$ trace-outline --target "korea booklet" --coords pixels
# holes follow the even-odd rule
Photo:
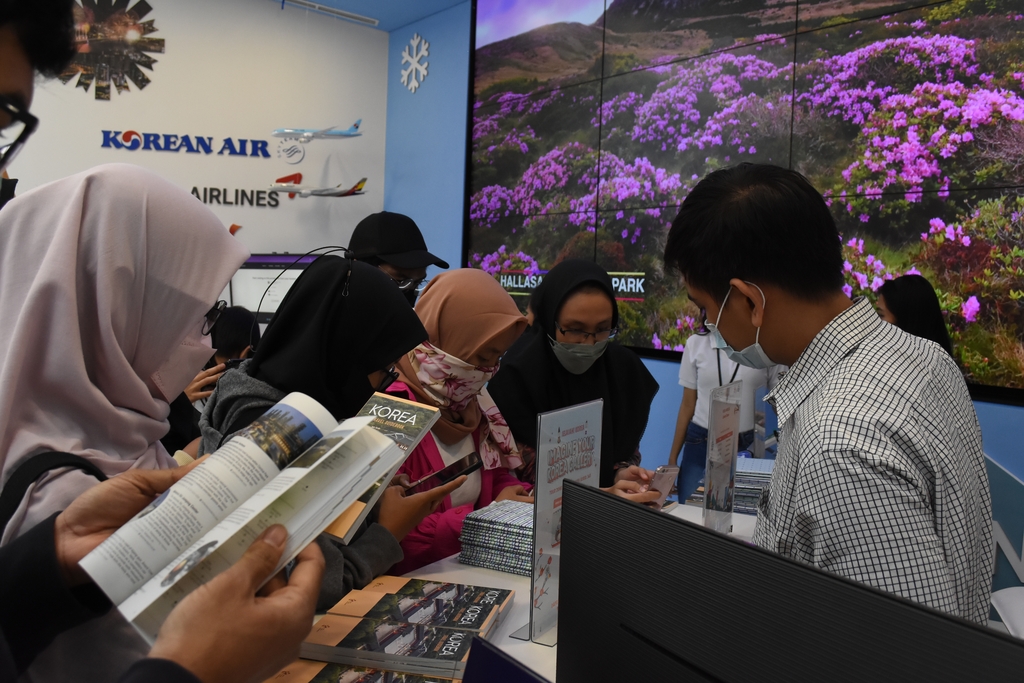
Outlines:
[[[81,566],[150,644],[169,613],[188,594],[234,564],[262,531],[274,524],[282,524],[288,531],[288,540],[277,570],[281,569],[336,518],[402,463],[408,453],[372,426],[373,416],[356,417],[337,423],[326,409],[308,396],[293,392],[232,438],[83,559]]]

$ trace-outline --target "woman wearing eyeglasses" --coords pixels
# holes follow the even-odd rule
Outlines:
[[[434,276],[415,308],[430,337],[403,357],[398,365],[400,380],[389,389],[389,393],[440,408],[442,417],[409,456],[399,472],[414,482],[477,451],[483,464],[430,515],[425,518],[402,542],[405,558],[391,573],[404,573],[459,552],[462,523],[467,514],[496,500],[508,499],[532,501],[526,489],[510,470],[521,464],[518,448],[503,418],[484,388],[498,367],[499,359],[526,328],[526,321],[507,292],[489,275],[478,269],[459,269]]]
[[[604,399],[600,486],[606,488],[624,479],[646,481],[647,475],[638,466],[640,461],[639,444],[647,424],[651,404],[659,386],[637,355],[614,342],[619,318],[611,279],[605,270],[593,262],[575,259],[562,262],[547,274],[531,299],[531,307],[535,315],[535,323],[509,350],[489,389],[517,441],[531,450],[536,446],[537,414],[599,399]]]
[[[9,518],[1,525],[4,547],[39,524],[53,524],[52,516],[102,479],[137,469],[168,469],[177,465],[158,440],[167,430],[168,403],[181,393],[212,352],[205,330],[208,312],[248,252],[205,206],[178,187],[142,168],[118,164],[99,167],[43,186],[12,200],[0,213],[0,421],[0,463],[3,485],[0,508]],[[114,680],[150,648],[116,610],[62,634],[36,659],[26,676],[29,680]],[[42,612],[31,619],[51,619]]]
[[[385,273],[369,264],[329,255],[316,259],[292,285],[267,328],[251,360],[223,374],[199,421],[203,436],[199,454],[213,452],[234,433],[249,425],[287,394],[297,390],[319,401],[339,421],[355,415],[375,391],[382,391],[398,377],[393,368],[397,359],[428,337],[425,329],[399,290]],[[406,497],[397,490],[383,494],[375,523],[369,523],[348,546],[338,545],[323,536],[317,539],[327,563],[317,609],[327,609],[353,588],[361,588],[403,558],[399,541],[439,502],[445,491],[433,491]]]

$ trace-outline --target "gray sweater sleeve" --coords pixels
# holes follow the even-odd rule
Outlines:
[[[317,612],[322,613],[334,605],[351,590],[362,588],[402,559],[404,555],[399,543],[387,529],[376,523],[370,523],[347,547],[322,534],[316,538],[326,560],[326,568],[317,603]]]

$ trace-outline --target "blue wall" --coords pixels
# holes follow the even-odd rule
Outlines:
[[[456,267],[460,266],[465,183],[466,142],[471,21],[471,3],[467,2],[390,32],[389,49],[385,166],[384,209],[408,215],[416,221],[424,234],[429,250]],[[428,75],[414,94],[401,84],[402,53],[415,33],[429,42]],[[430,276],[438,271],[431,267]]]

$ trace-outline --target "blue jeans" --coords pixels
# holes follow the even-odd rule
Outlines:
[[[698,425],[691,421],[687,429],[682,454],[682,460],[677,479],[678,501],[683,503],[695,492],[705,476],[705,468],[707,455],[708,433],[707,429]],[[752,430],[739,434],[739,450],[746,450],[752,445],[754,436]]]

